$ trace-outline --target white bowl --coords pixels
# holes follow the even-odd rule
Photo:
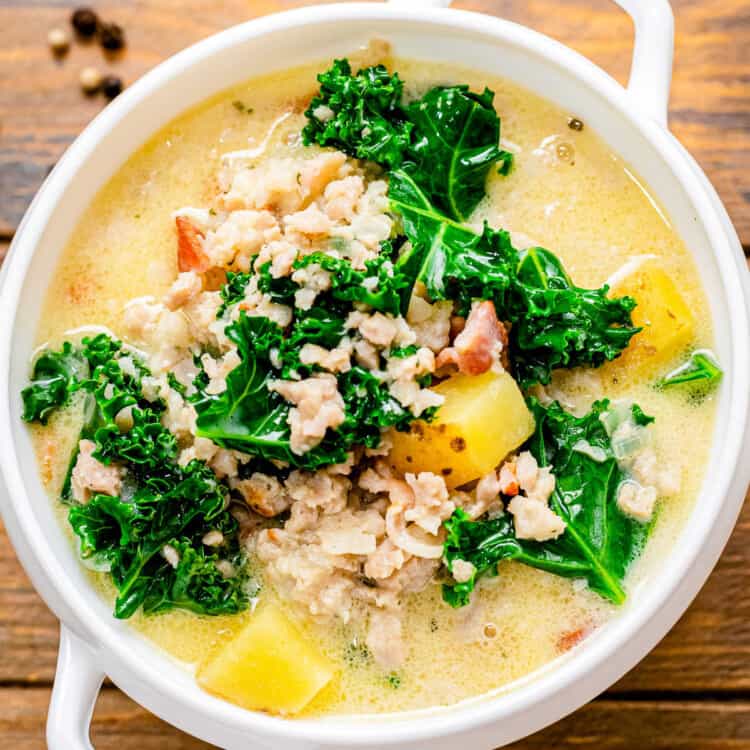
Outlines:
[[[551,39],[514,24],[477,14],[428,7],[448,3],[412,0],[391,5],[353,4],[314,7],[267,17],[235,27],[193,46],[154,69],[103,111],[68,150],[39,192],[20,227],[3,270],[0,303],[0,468],[7,489],[1,508],[10,537],[37,590],[63,623],[60,659],[48,724],[48,743],[53,750],[89,749],[88,721],[104,673],[135,700],[171,724],[224,748],[287,748],[384,747],[415,748],[496,747],[540,729],[588,701],[630,669],[659,641],[687,607],[714,565],[734,525],[750,475],[747,439],[750,385],[748,284],[744,256],[722,205],[702,172],[666,129],[666,105],[671,68],[672,19],[667,0],[618,0],[634,17],[637,33],[631,82],[628,91],[587,60]],[[717,352],[727,372],[720,389],[717,424],[706,479],[696,507],[658,576],[613,620],[567,657],[499,695],[467,701],[459,706],[390,717],[350,717],[289,721],[244,710],[203,693],[187,673],[109,613],[109,607],[91,587],[41,485],[29,436],[21,422],[19,392],[25,382],[42,299],[60,254],[87,204],[134,150],[173,117],[221,89],[262,73],[346,53],[375,35],[392,40],[399,55],[430,60],[457,62],[511,79],[582,117],[625,161],[634,165],[665,209],[699,265],[715,323]]]

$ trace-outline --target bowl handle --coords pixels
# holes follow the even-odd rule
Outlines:
[[[634,47],[628,89],[640,110],[663,126],[667,126],[668,104],[672,70],[674,43],[674,19],[669,0],[615,0],[632,18],[634,25]]]
[[[46,726],[46,734],[48,750],[93,750],[89,735],[89,728],[96,701],[104,675],[98,666],[95,654],[88,645],[65,626],[61,624],[60,633],[60,642],[56,672]]]
[[[628,88],[640,110],[666,128],[673,58],[674,36],[674,20],[669,0],[614,0],[631,16],[635,28],[634,47]],[[391,4],[427,8],[444,8],[449,6],[453,0],[388,0]]]

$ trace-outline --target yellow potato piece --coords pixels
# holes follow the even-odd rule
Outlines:
[[[197,678],[200,685],[208,691],[244,708],[282,714],[299,713],[332,678],[335,671],[332,665],[295,627],[279,610],[271,606],[262,606],[252,615],[248,624],[217,653],[210,656],[199,668]]]
[[[657,258],[649,258],[638,265],[629,273],[612,285],[610,296],[632,296],[638,303],[632,314],[633,324],[644,329],[635,335],[621,357],[613,363],[619,367],[626,365],[633,371],[644,371],[666,364],[690,345],[695,333],[695,321],[692,313],[677,287]]]
[[[401,473],[428,471],[443,476],[449,488],[454,488],[484,475],[496,467],[509,453],[520,445],[533,433],[535,424],[517,384],[507,372],[500,374],[489,372],[478,376],[455,375],[436,386],[433,390],[445,396],[445,401],[438,411],[436,419],[431,423],[416,420],[408,433],[394,432],[392,449],[389,460],[393,468]]]

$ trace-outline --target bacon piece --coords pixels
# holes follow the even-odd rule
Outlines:
[[[211,267],[211,263],[203,248],[204,233],[193,224],[187,217],[177,216],[175,220],[178,238],[178,268],[180,272],[194,271],[199,274],[205,272]]]
[[[507,348],[508,336],[504,325],[498,320],[494,305],[490,300],[474,304],[463,329],[456,337],[452,346],[442,350],[435,361],[438,369],[447,365],[456,365],[461,373],[471,375],[478,375],[488,371],[496,360]]]

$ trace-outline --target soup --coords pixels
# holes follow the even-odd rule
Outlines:
[[[441,706],[511,687],[584,641],[652,580],[693,506],[703,476],[713,429],[715,384],[721,372],[711,352],[711,317],[696,267],[664,213],[633,172],[582,121],[515,85],[472,70],[394,58],[379,42],[349,59],[276,73],[222,93],[168,124],[128,160],[93,201],[71,238],[47,294],[29,386],[22,395],[44,482],[102,595],[145,636],[193,671],[203,688],[237,704],[289,716],[396,712]]]

